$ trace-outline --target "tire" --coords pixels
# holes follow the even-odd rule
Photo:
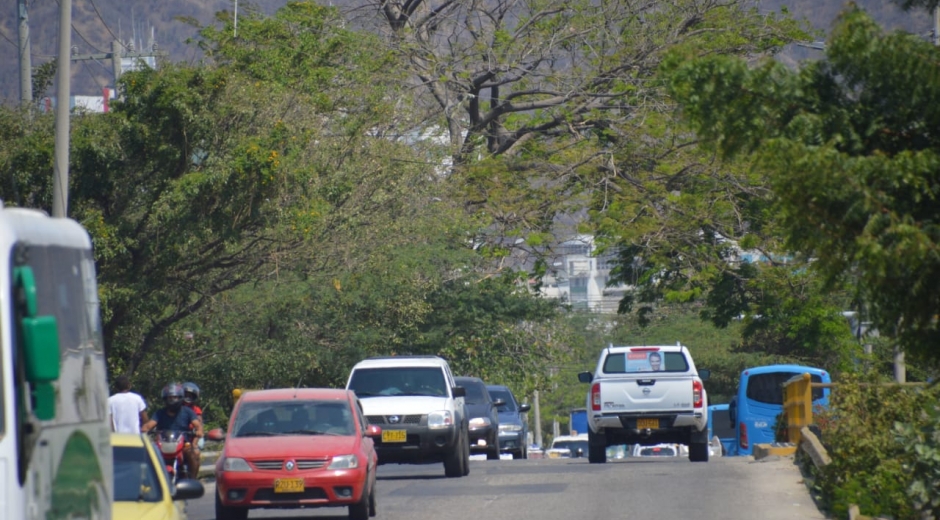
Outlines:
[[[464,446],[466,441],[464,437],[461,435],[454,447],[452,452],[445,456],[444,462],[445,476],[449,478],[454,478],[463,476],[467,463],[464,458]]]
[[[364,489],[363,494],[359,502],[348,506],[348,515],[350,520],[368,520],[370,513],[369,506],[372,501],[371,497],[372,493],[368,492]]]
[[[464,433],[464,444],[463,467],[463,471],[462,476],[468,476],[470,472],[470,459],[469,436],[469,432],[465,428]]]
[[[689,452],[688,457],[691,462],[707,462],[709,459],[708,443],[691,443],[689,446]]]
[[[519,449],[518,451],[513,451],[512,454],[513,459],[517,460],[518,459],[524,459],[525,457],[525,453],[523,449]]]
[[[216,520],[246,520],[248,517],[248,509],[244,508],[225,506],[222,502],[218,493],[215,493],[215,516]]]
[[[375,517],[377,513],[376,506],[376,501],[375,497],[374,486],[372,491],[369,496],[369,517]]]
[[[491,443],[490,441],[487,448],[487,460],[500,460],[500,451],[498,441],[498,437],[494,436]]]
[[[604,435],[595,434],[592,430],[588,429],[589,444],[588,455],[589,463],[607,463],[606,444],[606,436]]]

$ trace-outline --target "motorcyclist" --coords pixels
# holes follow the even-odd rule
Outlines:
[[[200,421],[203,422],[203,415],[201,407],[197,403],[200,397],[200,388],[195,382],[185,382],[183,385],[183,400],[184,406],[191,408],[197,415]],[[197,447],[200,451],[204,448],[205,438],[198,438]],[[197,451],[197,457],[199,454]]]
[[[174,382],[168,384],[162,389],[161,396],[166,406],[155,412],[151,419],[141,427],[141,432],[160,431],[173,431],[191,433],[197,441],[203,437],[203,428],[201,420],[193,409],[183,406],[183,399],[184,393],[182,384]],[[189,478],[198,478],[200,466],[199,452],[193,443],[184,449],[183,455],[189,468]]]

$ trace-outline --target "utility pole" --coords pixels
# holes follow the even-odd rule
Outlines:
[[[114,75],[115,97],[120,96],[117,90],[118,80],[123,72],[122,61],[123,58],[152,58],[163,57],[168,54],[164,51],[136,52],[128,52],[120,41],[114,40],[111,46],[111,52],[80,55],[75,55],[71,57],[71,61],[100,60],[111,60],[113,77]]]
[[[940,46],[940,5],[934,8],[934,19],[933,40],[935,45]]]
[[[542,446],[542,441],[541,422],[539,400],[539,391],[534,389],[533,396],[533,407],[535,422],[535,444],[540,447]]]
[[[20,84],[21,102],[25,105],[29,105],[32,100],[31,52],[29,33],[28,16],[26,0],[18,0],[17,3],[19,19],[18,30],[18,42],[20,73]]]
[[[894,346],[894,371],[895,381],[898,383],[906,383],[906,367],[903,350],[901,350],[899,346]]]
[[[60,0],[59,35],[59,42],[57,72],[57,100],[55,114],[55,123],[53,198],[52,217],[63,218],[67,217],[68,196],[70,109],[70,88],[71,16],[72,7],[71,0]]]
[[[120,42],[113,39],[111,47],[111,54],[112,70],[114,78],[115,97],[119,97],[118,86],[118,80],[121,74],[121,70],[122,66],[121,62],[122,54],[122,46]]]

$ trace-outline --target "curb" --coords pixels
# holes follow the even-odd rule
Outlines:
[[[753,456],[756,461],[770,456],[779,456],[784,457],[794,455],[796,452],[797,448],[794,444],[788,443],[775,443],[771,444],[756,444],[753,450]]]

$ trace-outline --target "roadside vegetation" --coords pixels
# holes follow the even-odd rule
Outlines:
[[[884,377],[895,349],[905,352],[911,377],[927,379],[939,358],[940,258],[940,140],[938,49],[914,35],[886,34],[863,12],[849,5],[818,60],[791,70],[773,58],[789,45],[818,37],[788,12],[762,13],[743,0],[634,3],[581,0],[485,3],[416,1],[344,12],[309,1],[291,1],[271,16],[246,8],[234,37],[232,12],[199,29],[200,63],[171,63],[122,75],[110,113],[72,116],[70,214],[90,230],[95,246],[108,363],[113,374],[128,374],[151,401],[167,380],[195,380],[203,387],[205,417],[211,426],[225,423],[234,387],[340,386],[353,363],[372,355],[440,354],[460,373],[510,385],[520,397],[541,391],[546,424],[585,401],[574,374],[590,368],[606,343],[683,342],[714,375],[707,387],[714,403],[728,400],[743,367],[785,361],[818,365],[845,379],[864,368]],[[863,412],[882,401],[844,395],[856,425],[836,410],[823,434],[840,464],[818,482],[824,502],[835,510],[860,490],[904,473],[885,489],[884,504],[908,503],[912,511],[935,508],[936,400],[927,397],[890,415]],[[557,241],[574,232],[592,234],[603,251],[617,255],[610,282],[633,286],[614,317],[580,313],[534,292],[546,275],[560,275],[548,260]],[[53,116],[4,107],[0,111],[0,196],[6,204],[49,209],[52,197]],[[884,340],[867,356],[845,320],[847,310],[874,324]],[[868,437],[890,461],[870,479],[856,475],[872,461],[862,442]]]

